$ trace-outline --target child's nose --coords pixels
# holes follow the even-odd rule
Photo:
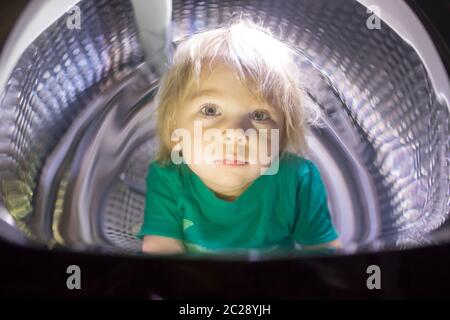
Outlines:
[[[224,131],[223,136],[224,142],[228,144],[229,143],[235,143],[244,145],[247,141],[247,138],[243,129],[239,128],[240,129],[233,129],[227,132],[226,130]]]
[[[248,118],[244,117],[239,117],[236,119],[232,119],[235,121],[229,121],[222,130],[222,143],[225,145],[233,145],[233,147],[244,148],[248,146],[249,142],[249,138],[246,134],[247,130],[253,128],[252,123]]]
[[[223,128],[223,132],[225,133],[227,129],[234,132],[236,137],[238,136],[240,137],[245,135],[244,133],[249,129],[254,129],[252,121],[246,116],[241,116],[243,117],[238,117],[235,119],[228,121]]]

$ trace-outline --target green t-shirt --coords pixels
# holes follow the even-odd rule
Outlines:
[[[171,162],[166,166],[159,165],[155,160],[150,163],[147,178],[147,191],[143,225],[136,236],[142,239],[144,235],[156,235],[170,237],[183,240],[188,252],[218,252],[254,249],[265,250],[293,248],[294,241],[302,245],[313,245],[328,242],[339,237],[333,226],[328,208],[326,191],[317,168],[313,162],[290,152],[286,152],[279,160],[278,172],[273,175],[260,175],[235,201],[227,201],[217,197],[185,163],[177,165]]]

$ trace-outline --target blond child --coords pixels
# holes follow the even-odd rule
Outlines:
[[[148,253],[221,252],[257,249],[258,250],[341,247],[329,213],[326,191],[316,165],[304,157],[307,151],[306,136],[310,125],[318,121],[318,111],[304,105],[298,78],[298,69],[294,61],[295,51],[277,39],[267,30],[252,22],[241,19],[230,25],[196,34],[178,45],[170,68],[163,78],[155,99],[157,114],[157,126],[160,145],[155,159],[150,163],[147,178],[147,192],[143,224],[137,236],[143,240],[142,250]],[[199,134],[198,125],[204,133]]]

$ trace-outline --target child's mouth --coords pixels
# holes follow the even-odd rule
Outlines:
[[[235,159],[221,159],[215,161],[215,164],[231,166],[243,166],[248,165],[248,162]]]

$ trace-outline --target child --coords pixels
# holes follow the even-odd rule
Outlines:
[[[170,70],[164,75],[156,97],[157,125],[160,145],[156,158],[149,164],[144,222],[137,236],[143,240],[142,251],[150,253],[217,252],[256,249],[269,250],[277,248],[305,248],[340,247],[338,236],[332,224],[327,203],[327,195],[318,170],[314,163],[302,157],[305,153],[308,124],[318,120],[318,111],[302,105],[296,65],[294,61],[295,51],[272,36],[270,32],[249,21],[240,20],[230,25],[196,34],[177,46]],[[246,133],[257,132],[256,141],[270,150],[269,161],[262,161],[260,147],[258,156]],[[198,134],[197,125],[221,138],[213,140],[205,134]],[[235,132],[231,136],[225,132]]]

